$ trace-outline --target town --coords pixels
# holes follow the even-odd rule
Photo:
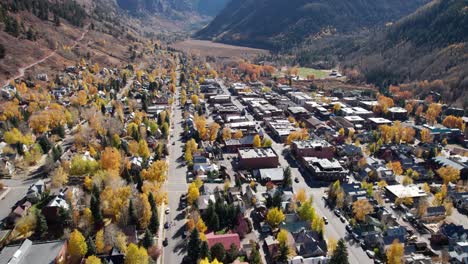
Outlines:
[[[428,90],[427,98],[416,98],[404,87],[390,86],[388,94],[382,94],[372,87],[338,88],[346,75],[336,70],[302,76],[295,66],[284,69],[268,62],[223,62],[155,45],[145,52],[152,55],[151,63],[129,64],[124,67],[106,68],[83,58],[79,64],[67,66],[54,76],[41,74],[29,79],[14,81],[2,88],[0,155],[1,159],[0,200],[0,263],[111,263],[115,264],[176,263],[287,263],[291,264],[346,263],[466,263],[468,256],[468,135],[466,110],[444,104],[439,93]],[[335,79],[333,89],[327,83]]]

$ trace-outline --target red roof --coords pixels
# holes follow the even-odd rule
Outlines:
[[[231,246],[231,244],[235,244],[239,249],[240,247],[240,239],[238,234],[236,233],[227,234],[219,235],[215,235],[214,233],[210,233],[206,235],[206,237],[209,248],[218,243],[222,243],[224,247],[227,251]]]

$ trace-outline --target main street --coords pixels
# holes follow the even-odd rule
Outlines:
[[[324,233],[326,238],[332,238],[336,240],[346,237],[345,225],[335,216],[331,210],[326,208],[322,197],[326,188],[320,186],[307,179],[305,178],[296,165],[290,164],[285,158],[285,145],[281,143],[277,143],[273,140],[272,147],[278,155],[280,164],[283,169],[290,166],[291,170],[292,179],[298,177],[299,183],[293,182],[293,190],[296,191],[302,188],[306,190],[306,193],[313,197],[313,204],[318,214],[326,217],[329,221],[328,225],[325,225],[325,231]],[[359,243],[354,243],[348,240],[347,243],[349,258],[349,262],[352,264],[361,264],[374,263],[367,255],[364,250],[360,247]],[[246,109],[237,98],[233,97],[232,102],[240,109]],[[223,81],[219,79],[220,86],[226,94],[230,94],[228,88],[224,85]],[[246,117],[251,121],[255,121],[255,120],[246,110]],[[265,137],[269,138],[268,134],[264,133]]]
[[[182,260],[186,253],[184,241],[181,236],[185,230],[185,215],[183,210],[179,210],[179,203],[181,195],[187,191],[186,172],[186,167],[183,162],[183,151],[184,145],[182,140],[183,128],[182,113],[178,99],[179,93],[179,86],[174,96],[174,101],[171,119],[171,131],[168,142],[168,148],[169,152],[168,159],[168,171],[167,180],[164,187],[168,196],[168,203],[165,208],[160,208],[160,210],[170,209],[170,213],[165,215],[162,225],[168,222],[171,226],[167,229],[163,229],[163,234],[160,234],[161,240],[167,237],[168,243],[167,247],[163,247],[162,257],[159,258],[160,263],[182,263]]]

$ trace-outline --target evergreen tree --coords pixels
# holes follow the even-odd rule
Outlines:
[[[197,228],[195,228],[192,232],[189,239],[187,250],[188,255],[194,263],[195,262],[200,258],[200,252],[201,242]]]
[[[212,246],[210,250],[212,259],[216,259],[220,262],[224,262],[224,259],[226,255],[226,251],[222,243],[216,243],[216,244]]]
[[[329,262],[329,264],[347,264],[349,263],[348,258],[348,254],[346,245],[343,239],[340,239],[337,244],[336,248],[333,253]]]
[[[5,56],[5,52],[6,54],[5,49],[5,48],[3,44],[0,44],[0,59],[3,59]]]
[[[96,246],[93,239],[90,237],[89,236],[87,240],[86,241],[86,245],[87,243],[88,250],[87,254],[90,255],[95,255],[97,253],[96,250]]]
[[[153,234],[157,234],[159,226],[159,221],[158,212],[156,207],[154,207],[152,211],[152,214],[150,220],[149,227],[148,227]]]
[[[249,263],[252,264],[260,264],[261,262],[261,256],[258,250],[256,245],[255,244],[252,248],[251,255],[250,253],[249,259]]]
[[[40,210],[36,210],[36,216],[37,220],[36,225],[36,229],[35,231],[37,235],[41,238],[45,238],[46,234],[47,236],[48,225],[47,227],[47,222],[44,216],[41,212]]]
[[[150,192],[148,196],[148,201],[150,204],[152,209],[156,209],[157,210],[156,202],[155,202],[153,194]]]
[[[284,178],[284,185],[288,187],[292,186],[291,170],[289,165],[283,172]]]
[[[95,185],[93,185],[92,193],[91,196],[90,207],[93,217],[95,224],[98,225],[102,222],[103,218],[100,207],[100,193],[98,187]]]
[[[208,243],[206,241],[202,241],[202,243],[200,249],[200,258],[202,259],[206,259],[204,258],[210,259],[211,257],[211,255],[209,249]]]
[[[226,256],[225,262],[230,263],[234,262],[237,258],[239,254],[239,251],[236,245],[235,244],[231,244],[230,249],[227,251]]]
[[[137,225],[138,223],[138,217],[136,211],[136,210],[133,205],[133,200],[130,200],[128,209],[129,219],[129,223],[132,225]]]
[[[279,248],[279,252],[277,256],[277,263],[286,263],[288,262],[289,248],[287,244],[283,242],[284,243],[280,243]]]
[[[150,229],[146,229],[144,237],[142,243],[144,247],[148,249],[148,248],[152,246],[153,242],[153,236],[149,230]]]
[[[61,25],[60,20],[60,19],[56,13],[54,13],[54,24],[57,28],[58,27]]]

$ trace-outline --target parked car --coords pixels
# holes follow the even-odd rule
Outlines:
[[[341,216],[341,213],[339,209],[335,209],[334,212],[335,215],[339,217]]]
[[[351,224],[350,226],[349,224],[345,226],[346,231],[347,231],[351,233],[352,233],[353,229],[352,230]]]
[[[344,223],[346,222],[346,220],[344,216],[340,215],[340,217],[339,217],[341,222]]]
[[[164,228],[167,229],[170,227],[170,224],[171,223],[167,222],[164,224]]]
[[[163,245],[165,248],[168,244],[168,240],[166,237],[163,241]]]
[[[351,234],[354,240],[359,241],[359,235],[355,233],[353,233]]]
[[[367,254],[369,258],[373,259],[375,257],[375,253],[374,252],[370,250],[366,250],[366,254]]]
[[[168,206],[165,211],[165,214],[169,214],[170,213],[170,209]]]
[[[297,183],[299,183],[299,181],[298,177],[295,177],[294,181]]]

